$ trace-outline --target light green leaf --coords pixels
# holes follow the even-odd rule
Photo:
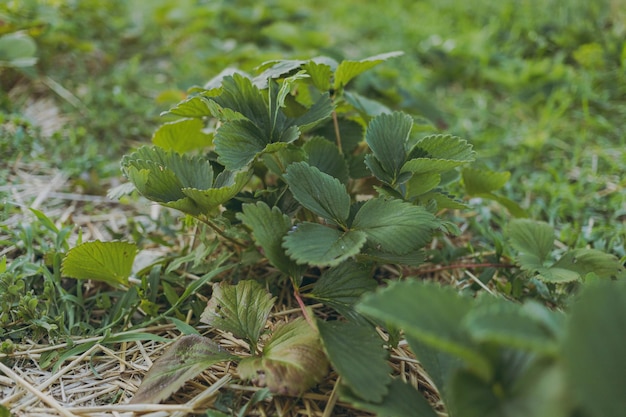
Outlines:
[[[372,291],[377,287],[377,282],[371,277],[371,267],[351,261],[346,261],[336,267],[326,270],[315,284],[311,292],[308,296],[331,307],[347,318],[357,319],[358,315],[354,310],[353,306],[364,293]]]
[[[380,165],[380,166],[392,179],[391,184],[394,184],[407,157],[406,146],[413,122],[412,118],[408,115],[400,112],[395,112],[390,114],[382,114],[372,119],[368,126],[366,133],[366,141]]]
[[[619,275],[624,273],[624,267],[618,258],[613,255],[598,250],[590,249],[576,249],[566,253],[549,269],[559,268],[575,272],[582,278],[592,272],[600,278],[605,279],[617,278]]]
[[[299,60],[274,60],[265,62],[254,69],[257,71],[262,71],[255,79],[256,85],[266,85],[268,79],[277,79],[294,72],[302,67],[307,61]]]
[[[426,193],[432,190],[440,184],[441,180],[441,174],[432,172],[430,173],[426,173],[413,175],[405,184],[406,188],[406,194],[407,198],[417,197]]]
[[[317,168],[324,173],[338,179],[345,184],[348,182],[349,177],[347,164],[336,145],[324,138],[318,137],[314,137],[305,143],[303,147],[307,155],[307,161],[309,165]]]
[[[270,209],[268,205],[263,202],[259,202],[256,204],[244,204],[242,207],[242,213],[238,213],[237,218],[241,220],[243,224],[251,229],[256,244],[262,247],[265,255],[272,264],[284,273],[295,278],[300,275],[302,268],[286,255],[285,251],[282,246],[282,242],[283,238],[291,228],[291,222],[288,216],[284,215],[277,206]]]
[[[331,322],[318,321],[318,327],[323,344],[333,367],[342,378],[342,382],[347,385],[354,394],[362,399],[373,402],[381,402],[388,391],[388,386],[391,381],[390,368],[387,362],[388,352],[384,349],[382,340],[372,326],[335,321]]]
[[[537,277],[545,282],[558,283],[564,283],[582,280],[580,274],[574,271],[568,269],[551,267],[550,268],[540,267],[531,269],[533,271],[538,273]]]
[[[474,340],[481,343],[492,342],[502,346],[508,346],[519,349],[534,351],[542,354],[557,355],[558,342],[549,328],[533,316],[527,314],[521,305],[502,299],[489,298],[481,300],[482,302],[467,314],[462,324],[469,332]]]
[[[173,393],[183,386],[186,381],[193,378],[212,365],[219,362],[237,358],[230,354],[209,339],[198,335],[188,335],[179,339],[170,346],[163,355],[156,360],[130,402],[131,404],[152,403],[158,403],[167,398]]]
[[[166,112],[161,115],[171,114],[184,117],[197,118],[207,117],[212,115],[208,105],[209,102],[206,97],[196,95],[182,101]]]
[[[548,258],[554,246],[554,229],[547,223],[524,219],[513,219],[508,226],[508,233],[512,246],[519,252],[518,261],[523,270],[536,270],[544,267],[544,263]]]
[[[359,94],[354,92],[348,92],[344,92],[344,97],[349,104],[350,104],[360,113],[368,120],[369,118],[377,116],[386,113],[392,113],[392,110],[388,107],[377,101],[370,99]]]
[[[224,282],[213,284],[213,293],[201,317],[200,321],[222,330],[232,332],[234,336],[246,339],[254,351],[262,330],[265,326],[266,322],[275,300],[268,291],[255,281],[249,280],[244,280],[235,285]]]
[[[34,65],[38,59],[35,56],[37,50],[37,44],[31,37],[24,32],[14,32],[0,36],[0,63],[4,62],[16,67],[25,67]]]
[[[364,296],[363,300],[357,305],[357,310],[363,314],[388,323],[404,330],[406,334],[434,348],[462,359],[468,367],[472,368],[479,375],[489,377],[492,372],[491,365],[482,355],[466,330],[459,325],[471,309],[471,299],[460,296],[455,290],[437,285],[415,281],[394,282],[388,287],[374,294]]]
[[[508,171],[498,172],[492,171],[484,167],[479,169],[477,168],[467,167],[462,170],[462,177],[466,192],[470,195],[474,195],[493,192],[503,187],[508,181],[510,177],[510,172]]]
[[[333,88],[337,90],[342,88],[347,84],[355,77],[362,73],[391,58],[403,55],[404,54],[400,50],[369,57],[359,61],[344,60],[340,63],[335,72],[334,86]]]
[[[346,190],[345,186],[337,179],[304,162],[298,162],[290,165],[287,169],[284,177],[294,196],[302,205],[316,214],[328,220],[331,220],[340,225],[344,225],[348,217],[350,209],[350,197]]]
[[[182,192],[193,201],[204,214],[215,210],[221,205],[227,202],[237,195],[247,183],[253,173],[250,171],[236,171],[236,172],[225,170],[216,176],[214,187],[207,190],[200,190],[193,188],[183,188]]]
[[[311,81],[314,86],[319,90],[325,92],[329,91],[331,84],[332,70],[331,66],[324,63],[318,62],[311,60],[306,63],[303,67],[307,72],[310,76]]]
[[[374,198],[366,202],[357,213],[352,224],[352,229],[361,231],[365,233],[369,242],[384,251],[391,252],[398,255],[409,253],[423,246],[430,241],[433,230],[439,226],[436,217],[421,207],[398,200],[387,200],[383,198]]]
[[[211,145],[213,136],[203,132],[204,126],[204,122],[198,118],[186,118],[163,124],[157,129],[152,138],[152,142],[156,145],[167,150],[173,150],[177,152],[182,153],[195,149],[206,147]]]
[[[245,358],[239,363],[237,371],[242,379],[251,380],[257,386],[267,387],[275,394],[296,396],[300,395],[321,381],[326,375],[328,371],[328,363],[320,342],[318,333],[303,318],[298,318],[283,325],[274,331],[270,339],[264,347],[262,355]]]
[[[584,288],[577,300],[573,303],[563,347],[568,382],[573,390],[572,395],[582,407],[586,415],[591,417],[614,416],[622,416],[626,407],[626,397],[624,393],[624,384],[626,372],[626,356],[624,352],[626,341],[626,281],[597,281]]]
[[[340,398],[344,401],[348,402],[358,408],[374,413],[379,417],[437,417],[437,413],[432,408],[426,399],[411,385],[396,378],[392,380],[389,386],[389,392],[384,398],[382,402],[378,403],[359,398],[346,387],[340,387]]]
[[[131,274],[133,262],[138,250],[136,245],[131,243],[118,241],[106,242],[94,241],[84,243],[71,249],[63,259],[61,272],[63,276],[79,279],[91,279],[105,282],[115,287],[124,286],[129,286],[128,278]]]
[[[295,230],[287,234],[283,240],[283,246],[286,250],[287,254],[299,264],[308,264],[318,266],[335,266],[358,253],[366,240],[366,234],[359,231],[350,231],[344,232],[315,223],[304,222],[296,225]]]

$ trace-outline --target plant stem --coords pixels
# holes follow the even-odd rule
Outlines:
[[[338,148],[340,154],[343,154],[342,145],[339,127],[337,115],[336,111],[333,111],[332,114],[333,121],[336,138],[336,140]]]
[[[496,268],[514,268],[518,266],[514,264],[500,263],[479,263],[475,264],[469,263],[461,263],[459,264],[455,264],[438,266],[430,268],[423,268],[425,269],[418,268],[417,271],[419,273],[425,274],[437,272],[446,270],[463,269],[468,269],[487,268],[491,267]]]
[[[197,219],[208,226],[214,231],[221,237],[240,247],[244,248],[247,247],[247,244],[229,236],[225,234],[223,230],[222,230],[214,223],[210,220],[206,218],[197,217]]]
[[[302,312],[305,319],[310,326],[315,329],[316,327],[314,323],[312,318],[309,315],[306,309],[306,307],[299,293],[299,291],[298,287],[294,284],[294,296]],[[293,283],[294,281],[292,277],[290,277]]]

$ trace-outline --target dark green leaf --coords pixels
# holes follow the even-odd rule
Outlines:
[[[239,363],[237,371],[242,379],[251,380],[255,385],[269,388],[271,392],[282,395],[298,396],[319,382],[328,373],[328,363],[320,342],[318,333],[303,318],[298,318],[283,325],[274,331],[270,339],[264,347],[262,355],[245,358]]]
[[[252,229],[254,240],[257,245],[262,247],[265,255],[272,264],[284,273],[291,276],[299,276],[302,268],[296,265],[294,261],[287,256],[282,246],[282,242],[283,238],[291,228],[291,222],[288,216],[284,215],[277,206],[270,209],[263,201],[256,204],[243,204],[242,211],[237,216],[246,226]]]
[[[454,289],[416,281],[394,282],[388,287],[374,294],[364,296],[363,300],[357,305],[357,310],[363,314],[393,325],[404,330],[406,334],[441,351],[454,355],[460,358],[479,375],[488,376],[492,373],[491,365],[482,355],[466,330],[459,325],[471,309],[471,299],[460,296]]]
[[[383,198],[376,198],[367,201],[357,213],[352,224],[352,229],[366,233],[368,241],[380,249],[399,255],[411,252],[423,246],[430,241],[433,232],[439,225],[435,217],[423,208],[398,200],[387,200]]]
[[[84,243],[71,249],[63,259],[61,272],[63,276],[79,279],[91,279],[105,282],[115,287],[124,286],[129,286],[128,278],[130,276],[134,259],[137,253],[137,246],[131,243],[115,241],[107,242],[94,241]]]
[[[342,378],[343,383],[347,385],[354,394],[362,399],[373,402],[380,403],[388,392],[388,386],[391,381],[390,368],[387,362],[388,352],[384,349],[382,340],[372,326],[341,322],[330,322],[318,321],[318,326],[322,342],[333,367]]]
[[[344,232],[318,224],[305,222],[295,226],[296,230],[289,233],[285,237],[283,241],[283,246],[286,250],[288,255],[298,263],[303,264],[307,263],[311,265],[320,266],[335,266],[352,256],[358,253],[360,249],[366,241],[366,234],[359,231],[348,231]]]
[[[382,402],[378,403],[359,398],[346,387],[340,388],[340,398],[361,409],[375,413],[379,417],[437,417],[437,413],[432,408],[428,402],[415,388],[399,379],[393,379],[389,386],[389,392],[384,398]]]
[[[345,184],[348,182],[348,167],[345,160],[334,143],[320,137],[314,137],[307,142],[303,147],[307,155],[307,161],[309,165],[317,168],[321,171],[337,179]]]
[[[302,205],[316,214],[328,220],[331,220],[340,225],[344,225],[348,217],[350,209],[350,197],[346,190],[345,186],[337,179],[304,162],[298,162],[290,165],[286,170],[285,178],[294,196]]]
[[[212,145],[212,135],[203,132],[204,123],[201,119],[195,118],[185,118],[176,121],[163,124],[157,129],[152,138],[152,142],[156,145],[167,150],[171,150],[182,153],[195,149],[206,147]]]
[[[411,152],[411,159],[416,158],[415,153],[436,160],[454,162],[459,164],[474,161],[475,155],[472,145],[465,140],[451,135],[431,135],[425,137],[419,141]]]
[[[360,264],[351,261],[347,261],[334,268],[329,269],[324,272],[314,286],[309,296],[333,308],[343,315],[348,318],[355,318],[356,316],[353,307],[357,300],[365,293],[374,290],[377,286],[377,282],[371,277],[371,268],[364,264]]]
[[[624,384],[626,373],[626,356],[624,352],[626,341],[626,281],[597,281],[584,288],[579,297],[572,306],[566,337],[563,344],[563,349],[569,384],[573,390],[572,394],[582,406],[589,417],[622,416],[626,407],[626,397],[624,393]]]
[[[257,154],[263,151],[268,142],[264,134],[255,124],[248,120],[235,120],[223,124],[217,131],[214,141],[216,153],[219,155],[218,161],[228,169],[233,170],[237,170],[243,168],[253,160]]]
[[[147,403],[158,403],[167,398],[173,393],[183,386],[186,381],[193,378],[212,365],[218,362],[230,360],[236,358],[209,339],[198,335],[187,335],[174,342],[167,350],[152,366],[131,401],[132,404]]]
[[[215,210],[221,205],[227,202],[237,195],[243,188],[251,177],[251,172],[247,171],[239,171],[235,172],[226,170],[220,173],[216,178],[214,187],[207,190],[200,190],[192,188],[183,188],[182,192],[196,204],[203,213],[209,213]]]
[[[235,285],[224,282],[213,284],[213,293],[201,317],[201,322],[208,324],[222,330],[231,332],[237,337],[245,339],[254,349],[266,322],[275,300],[268,291],[255,281],[249,280],[244,280]]]
[[[406,146],[413,122],[412,118],[408,115],[399,112],[395,112],[390,114],[383,114],[372,119],[368,126],[366,133],[366,141],[379,163],[381,168],[392,178],[391,184],[395,183],[400,171],[406,160],[407,156]]]

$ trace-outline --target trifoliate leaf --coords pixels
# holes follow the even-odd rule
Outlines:
[[[163,124],[157,129],[152,138],[152,142],[156,145],[167,150],[173,150],[177,152],[182,153],[195,149],[206,147],[211,145],[213,136],[204,132],[203,133],[204,123],[200,118],[187,118]]]
[[[288,216],[283,214],[277,206],[270,209],[268,205],[262,202],[256,204],[244,204],[242,207],[242,212],[237,215],[244,225],[252,229],[253,236],[256,244],[262,247],[265,255],[272,264],[284,273],[290,276],[299,276],[302,268],[295,263],[292,259],[288,257],[282,246],[282,242],[283,238],[291,228],[291,222]]]
[[[365,233],[360,231],[342,231],[315,223],[304,222],[295,226],[295,230],[287,234],[283,240],[283,246],[286,250],[287,254],[299,264],[308,264],[318,266],[335,266],[352,256],[356,255],[366,241],[367,237]]]
[[[337,90],[344,87],[347,84],[355,77],[362,73],[391,58],[403,55],[403,52],[399,51],[396,51],[369,57],[359,61],[346,60],[341,62],[335,71],[334,88]]]
[[[413,251],[423,246],[430,241],[433,230],[438,227],[438,223],[434,215],[422,208],[399,200],[387,200],[383,198],[376,198],[367,201],[357,213],[352,224],[352,229],[361,231],[365,233],[369,242],[380,249],[400,255]]]
[[[198,335],[188,335],[179,339],[170,346],[163,355],[156,360],[142,382],[132,399],[130,404],[151,403],[158,403],[167,398],[173,393],[183,386],[186,381],[193,378],[212,365],[219,362],[237,358],[230,354],[209,339]]]
[[[268,291],[255,281],[249,280],[244,280],[235,285],[224,282],[213,284],[213,293],[201,317],[201,322],[208,324],[222,330],[231,332],[234,336],[246,339],[254,351],[262,330],[265,326],[266,322],[275,300]]]
[[[342,378],[342,382],[348,386],[353,393],[362,399],[377,403],[381,402],[388,391],[388,386],[391,381],[390,368],[387,362],[388,352],[384,349],[382,340],[373,327],[344,322],[330,322],[318,321],[318,326],[322,342],[333,367]]]
[[[247,76],[240,74],[232,74],[234,75],[225,76],[222,81],[222,92],[218,96],[208,98],[220,105],[221,107],[235,111],[241,114],[262,132],[261,141],[265,143],[269,143],[273,141],[267,135],[271,129],[270,115],[268,109],[267,102],[260,90],[252,82]]]
[[[360,264],[352,261],[346,261],[336,267],[326,270],[321,276],[313,288],[309,296],[331,307],[347,318],[357,318],[358,314],[354,310],[353,306],[364,293],[372,291],[377,287],[377,283],[372,277],[371,268],[364,264]]]
[[[617,281],[597,281],[584,288],[572,306],[563,347],[567,379],[573,391],[572,396],[580,404],[585,415],[594,417],[623,415],[626,408],[626,396],[624,396],[624,378],[626,374],[626,358],[624,351],[626,340],[626,283],[622,280]]]
[[[415,281],[395,282],[388,287],[374,294],[365,295],[361,302],[357,304],[357,311],[384,322],[392,323],[395,327],[403,329],[406,334],[433,348],[460,358],[479,375],[489,377],[492,373],[491,365],[482,355],[466,330],[459,325],[470,311],[472,303],[470,299],[461,296],[453,289]]]
[[[474,195],[493,192],[498,190],[504,186],[508,181],[510,177],[510,171],[497,172],[484,168],[479,169],[470,167],[467,167],[462,170],[463,181],[467,194]]]
[[[79,279],[91,279],[105,282],[116,287],[129,285],[128,279],[131,274],[133,262],[138,250],[136,245],[132,243],[115,241],[107,242],[94,241],[84,243],[69,250],[62,262],[62,268],[61,272],[63,276]]]
[[[360,409],[375,413],[379,417],[437,417],[437,415],[428,402],[413,386],[396,378],[392,380],[389,386],[389,392],[380,403],[369,400],[360,398],[352,393],[350,389],[344,386],[340,388],[339,395],[342,400],[348,402]]]
[[[350,197],[344,185],[337,179],[304,162],[298,162],[290,165],[286,170],[285,179],[293,195],[302,205],[316,214],[328,220],[331,220],[340,225],[345,224],[350,211]]]
[[[333,177],[339,179],[343,184],[347,183],[349,178],[348,167],[345,160],[334,143],[320,137],[315,137],[306,142],[303,147],[307,155],[307,160],[308,164]]]
[[[517,258],[523,270],[537,270],[543,268],[545,262],[548,258],[554,246],[554,229],[547,223],[524,219],[516,219],[511,221],[508,227],[508,233],[512,246],[521,253]]]
[[[396,112],[389,114],[382,114],[372,119],[368,126],[366,133],[366,141],[379,163],[381,168],[392,178],[391,184],[394,184],[407,157],[406,143],[407,143],[413,122],[412,118],[408,115],[400,112]]]
[[[245,358],[239,363],[237,371],[242,379],[251,380],[255,385],[263,387],[267,386],[274,394],[296,396],[300,395],[321,381],[328,371],[328,363],[320,342],[318,332],[314,329],[301,317],[283,325],[274,331],[270,339],[264,347],[262,355]]]
[[[454,162],[459,164],[473,161],[476,157],[472,145],[465,140],[455,136],[449,135],[431,135],[423,138],[412,148],[409,159],[424,157],[438,160]]]

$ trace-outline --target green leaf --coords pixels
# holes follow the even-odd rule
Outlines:
[[[374,198],[366,202],[357,213],[352,224],[352,229],[361,231],[365,233],[369,242],[384,251],[400,255],[411,252],[430,242],[433,230],[437,228],[439,224],[434,216],[423,208],[398,200],[389,200],[382,198]]]
[[[252,230],[254,240],[257,245],[262,247],[265,255],[271,263],[281,271],[289,276],[296,277],[300,275],[303,269],[288,257],[282,246],[282,242],[283,238],[291,228],[291,222],[288,216],[284,215],[278,207],[271,208],[263,202],[259,202],[255,204],[244,204],[242,207],[242,213],[238,213],[237,218],[241,220],[244,224]]]
[[[212,135],[203,132],[204,126],[204,122],[198,118],[186,118],[163,124],[157,129],[152,138],[152,142],[156,145],[167,150],[173,150],[177,152],[182,153],[195,149],[206,147],[212,145]]]
[[[549,355],[557,355],[558,342],[549,328],[532,315],[526,313],[522,306],[513,302],[502,299],[491,298],[484,300],[466,316],[462,325],[468,330],[474,340],[481,343],[490,342],[503,346],[532,351]]]
[[[198,95],[186,99],[177,104],[168,111],[162,114],[163,115],[170,114],[184,117],[197,118],[207,117],[212,115],[208,105],[209,101],[205,97]]]
[[[508,226],[508,232],[512,247],[521,253],[517,259],[522,269],[529,270],[537,270],[543,268],[545,262],[548,258],[554,246],[554,229],[547,223],[524,219],[513,219]]]
[[[470,167],[466,167],[462,171],[463,184],[468,195],[474,195],[493,192],[503,187],[508,181],[510,177],[510,171],[496,172],[483,167],[479,169]]]
[[[364,244],[367,238],[365,233],[358,231],[348,231],[344,232],[315,223],[304,222],[296,225],[295,230],[287,234],[283,240],[283,246],[286,250],[288,255],[299,264],[307,264],[318,266],[335,266],[352,256],[356,255]]]
[[[562,371],[559,366],[542,358],[537,358],[531,355],[513,353],[504,358],[499,364],[500,374],[498,379],[491,381],[486,381],[468,371],[460,370],[452,379],[450,385],[450,398],[448,404],[451,416],[468,417],[564,417],[571,416],[571,411],[572,398],[568,397]]]
[[[338,179],[342,183],[346,184],[349,178],[348,167],[345,160],[334,143],[320,137],[314,137],[305,143],[303,147],[307,155],[307,161],[309,165],[318,168],[320,171]]]
[[[391,381],[390,368],[387,362],[388,352],[384,349],[382,340],[376,332],[374,328],[370,326],[336,321],[328,322],[318,320],[318,327],[323,344],[333,367],[342,378],[342,382],[347,385],[354,394],[362,399],[373,402],[380,403],[388,392],[388,386]]]
[[[257,154],[263,151],[268,142],[266,141],[264,133],[252,122],[248,120],[235,120],[224,124],[217,130],[214,141],[215,146],[215,150],[218,155],[218,161],[228,169],[233,170],[241,169],[254,160]]]
[[[382,402],[378,403],[359,398],[346,387],[341,387],[339,396],[342,400],[350,403],[358,408],[374,413],[379,417],[437,417],[437,413],[432,408],[426,399],[413,386],[398,379],[393,379],[389,386],[389,392],[384,398]]]
[[[379,102],[368,98],[354,92],[348,92],[344,92],[344,97],[349,104],[350,104],[360,113],[368,120],[369,118],[377,116],[386,113],[392,113],[391,109]]]
[[[377,282],[371,277],[371,267],[351,261],[346,261],[336,267],[326,270],[315,284],[309,296],[331,307],[347,318],[358,319],[358,315],[354,310],[353,306],[364,293],[372,291],[377,287]]]
[[[0,417],[11,417],[11,413],[9,409],[4,406],[0,404]]]
[[[138,250],[136,245],[131,243],[118,241],[106,242],[94,241],[84,243],[71,249],[63,259],[61,272],[63,276],[79,279],[91,279],[105,282],[115,287],[124,286],[129,286],[128,278],[131,274],[133,262]]]
[[[214,187],[207,190],[201,190],[194,188],[183,188],[182,192],[188,197],[205,213],[215,211],[221,205],[229,201],[239,193],[247,183],[253,173],[250,171],[232,171],[224,170],[216,177]]]
[[[404,55],[400,50],[369,57],[359,61],[344,60],[340,63],[335,72],[334,84],[333,88],[337,90],[342,88],[355,77],[364,72],[372,68],[390,58]]]
[[[578,249],[566,252],[550,269],[558,268],[574,272],[582,278],[588,274],[593,273],[600,278],[605,279],[616,278],[624,272],[624,267],[618,258],[613,255],[598,250],[590,249]]]
[[[345,186],[337,179],[304,162],[298,162],[290,165],[286,170],[285,179],[291,190],[294,196],[302,205],[316,214],[328,220],[331,220],[340,225],[344,225],[348,217],[350,210],[350,197],[346,190]]]
[[[34,65],[37,61],[36,55],[37,49],[37,45],[33,38],[22,32],[14,32],[0,36],[0,65],[5,64],[16,67],[26,67]]]
[[[413,122],[410,116],[400,112],[396,112],[389,114],[382,114],[372,119],[368,126],[366,133],[366,141],[384,172],[392,178],[390,184],[394,184],[398,178],[400,171],[406,160],[407,156],[406,146]]]
[[[231,332],[234,336],[246,339],[254,351],[262,330],[265,326],[266,322],[275,300],[268,291],[255,281],[249,280],[244,280],[235,285],[224,282],[213,284],[213,293],[201,317],[200,321],[222,330]]]
[[[430,173],[418,174],[414,175],[405,183],[406,189],[406,194],[407,198],[410,198],[420,196],[432,190],[440,184],[441,180],[441,173]]]
[[[416,158],[418,159],[425,154],[427,158],[459,164],[470,162],[475,159],[475,153],[472,146],[466,140],[450,135],[430,135],[421,139],[413,148],[409,159],[413,159],[415,154],[420,155]],[[449,168],[443,169],[448,170]]]
[[[310,77],[312,83],[318,90],[326,92],[330,90],[332,73],[332,69],[331,66],[324,63],[318,62],[311,60],[306,63],[302,68],[306,70]]]
[[[242,359],[238,366],[237,371],[242,379],[251,380],[255,385],[263,387],[267,386],[271,392],[282,395],[299,396],[322,380],[328,372],[328,363],[320,342],[318,333],[303,318],[298,318],[281,326],[274,331],[270,339],[264,347],[261,357],[254,356]]]
[[[492,372],[491,365],[482,355],[466,330],[459,325],[470,311],[471,305],[471,299],[460,296],[454,289],[416,281],[394,282],[388,287],[374,294],[364,296],[363,300],[357,305],[357,310],[363,314],[393,325],[404,330],[406,334],[443,352],[451,354],[460,358],[480,376],[489,376]]]
[[[183,386],[186,381],[193,378],[212,365],[219,362],[235,359],[235,357],[207,338],[197,335],[187,335],[174,342],[160,358],[154,363],[130,402],[131,404],[150,403],[158,403],[167,398],[173,393]]]
[[[624,393],[624,377],[626,373],[626,357],[623,350],[626,342],[626,281],[596,281],[584,288],[577,300],[572,305],[566,336],[563,342],[563,349],[568,381],[573,391],[572,395],[579,403],[585,411],[585,415],[592,417],[611,416],[622,416],[626,407],[626,397]]]

